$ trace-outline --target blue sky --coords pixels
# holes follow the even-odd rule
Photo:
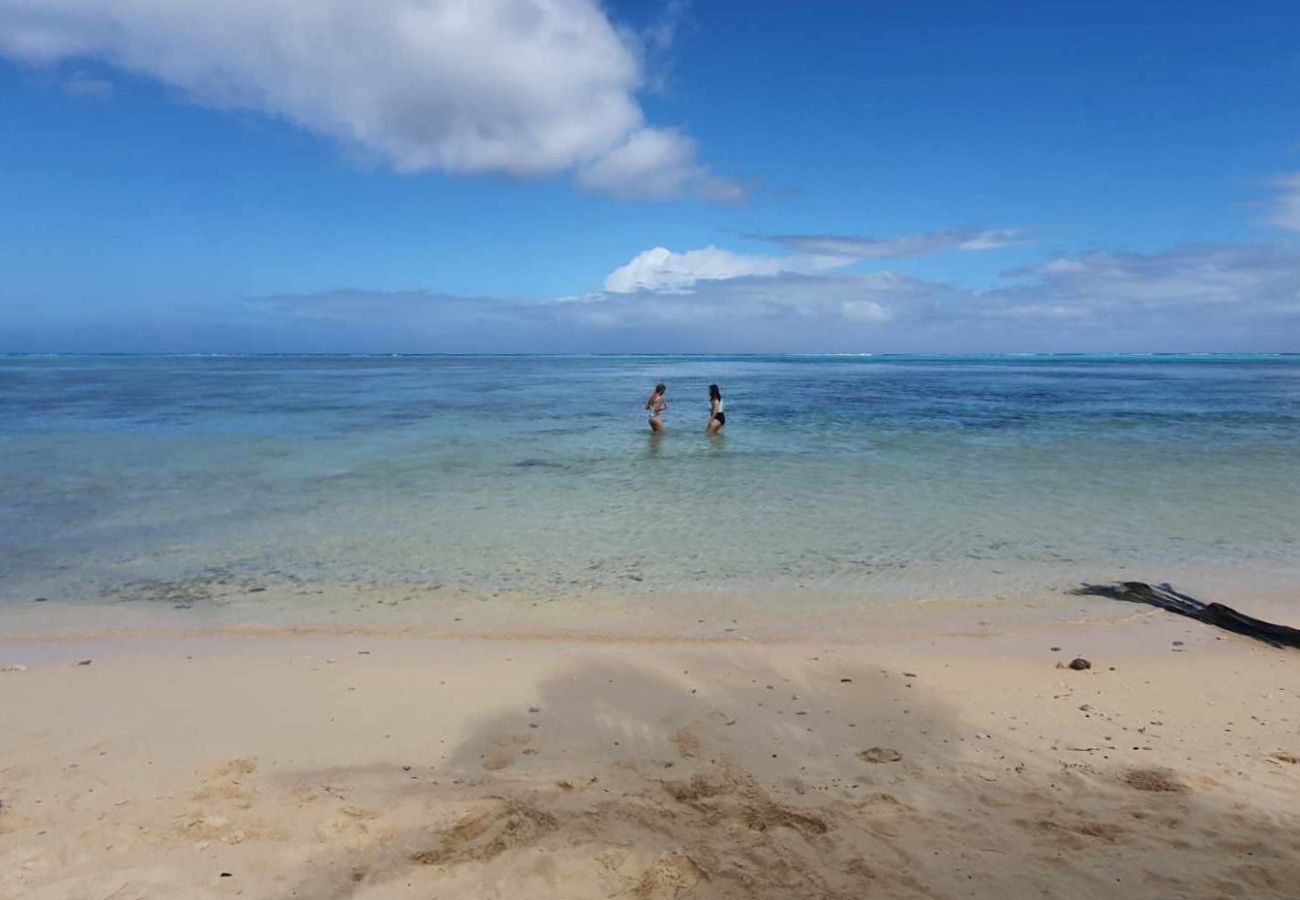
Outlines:
[[[1007,352],[1085,350],[1300,350],[1300,14],[1291,3],[1114,3],[812,3],[376,0],[0,0],[0,351],[506,351]]]

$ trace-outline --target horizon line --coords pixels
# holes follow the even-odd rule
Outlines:
[[[223,351],[201,352],[166,351],[0,351],[0,358],[129,357],[181,358],[295,358],[308,357],[331,358],[480,358],[497,357],[530,358],[658,358],[757,357],[816,358],[952,358],[1101,357],[1283,357],[1300,356],[1300,351],[1225,351],[1043,351],[946,353],[942,352],[774,352],[753,351],[735,352],[472,352],[427,351],[409,352],[383,351]]]

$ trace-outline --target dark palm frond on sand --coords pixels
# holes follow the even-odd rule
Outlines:
[[[1168,582],[1154,586],[1146,583],[1129,581],[1110,584],[1085,584],[1070,593],[1081,596],[1097,596],[1122,601],[1148,604],[1267,643],[1275,647],[1291,647],[1300,649],[1300,629],[1268,622],[1243,614],[1232,608],[1218,603],[1205,603],[1175,590]]]

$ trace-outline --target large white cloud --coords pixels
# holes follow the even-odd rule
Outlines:
[[[635,94],[645,78],[637,40],[612,22],[596,0],[77,0],[0,0],[0,53],[28,63],[51,64],[67,60],[96,59],[180,89],[195,102],[274,115],[407,171],[432,170],[529,176],[576,172],[582,186],[622,197],[666,198],[695,192],[711,196],[739,193],[737,184],[708,174],[686,135],[647,126]]]

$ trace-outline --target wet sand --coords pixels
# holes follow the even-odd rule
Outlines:
[[[683,898],[1231,897],[1294,898],[1300,874],[1300,653],[1277,650],[1161,613],[1124,609],[1086,621],[989,622],[987,610],[961,625],[828,631],[822,636],[747,635],[743,622],[643,641],[634,633],[499,636],[471,621],[462,635],[359,629],[120,629],[31,633],[1,642],[0,683],[0,898],[300,897]],[[1091,660],[1084,672],[1061,667],[1076,656]]]

